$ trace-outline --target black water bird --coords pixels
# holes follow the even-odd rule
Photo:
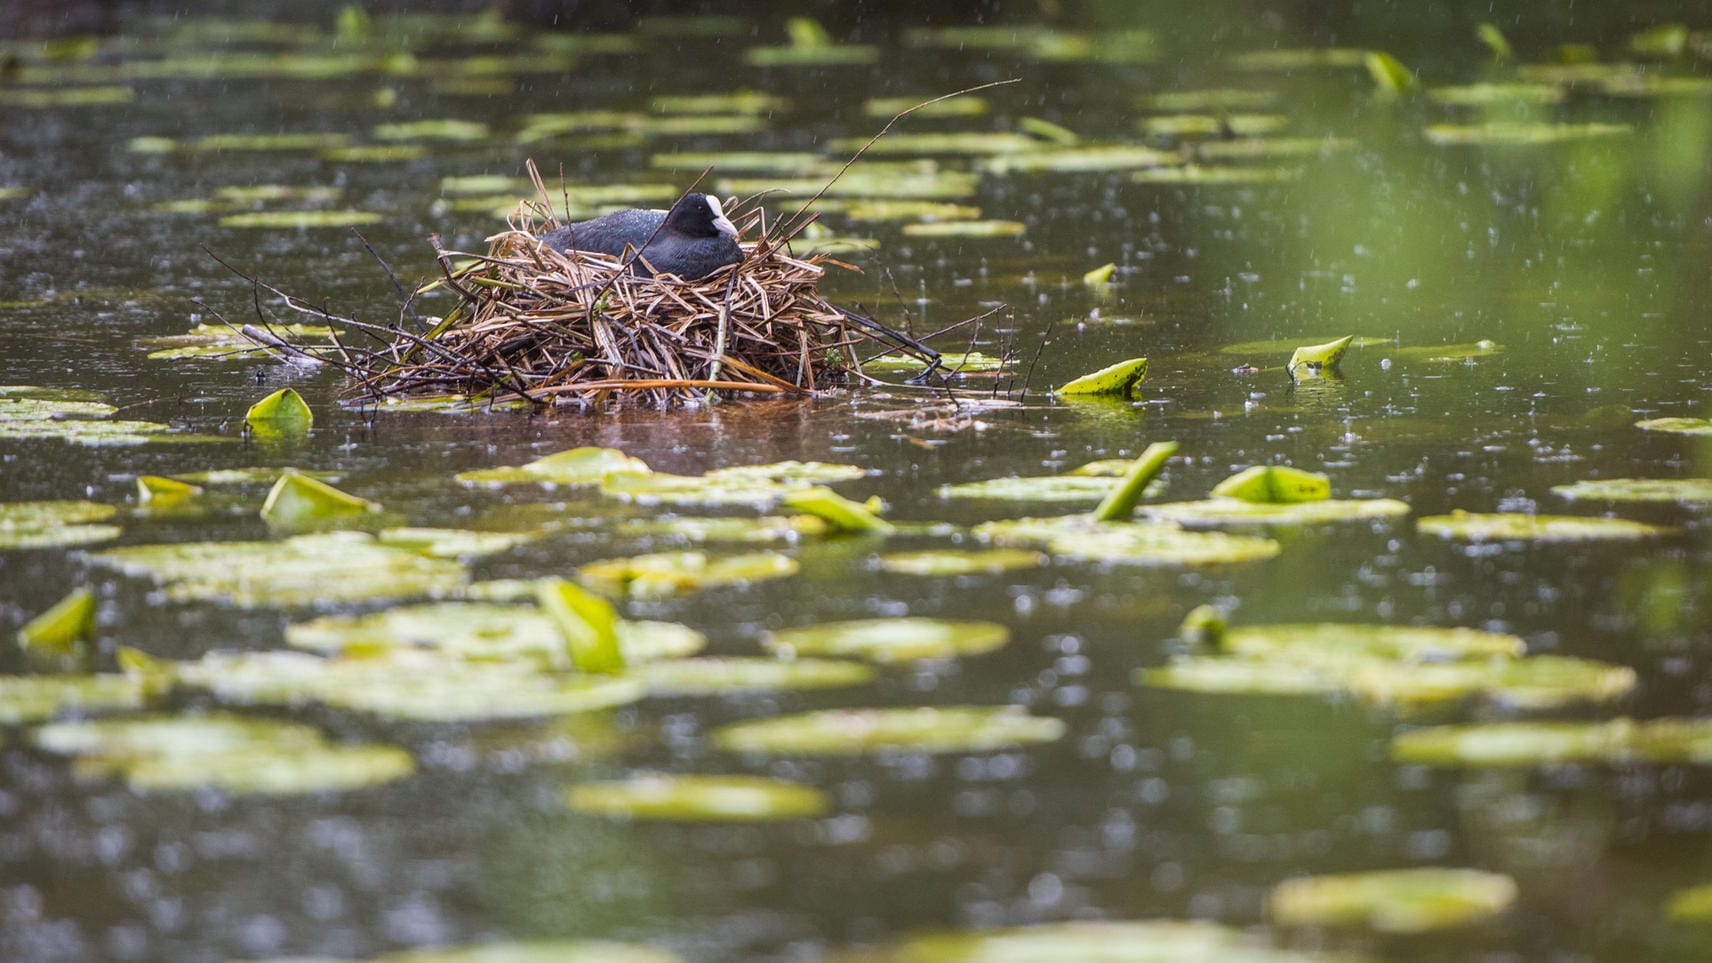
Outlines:
[[[742,259],[735,226],[725,215],[717,197],[691,192],[680,199],[670,211],[651,209],[628,209],[553,229],[541,235],[541,240],[560,253],[575,250],[619,257],[626,256],[626,247],[641,254],[633,261],[630,269],[639,275],[674,274],[686,280],[695,280]]]

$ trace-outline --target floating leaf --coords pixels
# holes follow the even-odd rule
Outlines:
[[[1646,430],[1695,435],[1712,435],[1712,420],[1701,418],[1679,417],[1667,417],[1643,420],[1635,423],[1636,427]]]
[[[715,476],[686,476],[663,474],[642,475],[626,472],[607,474],[601,481],[601,494],[643,505],[690,505],[713,506],[740,505],[763,508],[775,503],[791,490],[803,487],[803,483],[786,483],[767,477],[750,477],[739,475]]]
[[[1482,22],[1476,26],[1476,36],[1482,44],[1486,46],[1496,60],[1503,61],[1509,61],[1513,59],[1514,53],[1513,49],[1501,30],[1496,25],[1489,22]]]
[[[1329,695],[1343,690],[1344,684],[1337,674],[1322,666],[1296,665],[1277,660],[1241,659],[1218,657],[1187,657],[1178,659],[1165,666],[1135,670],[1134,678],[1137,683],[1153,688],[1212,694],[1275,695]]]
[[[824,815],[832,806],[826,792],[798,783],[752,776],[673,775],[662,773],[639,773],[621,781],[583,783],[572,787],[566,794],[566,804],[573,810],[582,813],[640,820],[723,822],[755,822],[807,818]]]
[[[1204,921],[1154,919],[1135,921],[1075,921],[965,933],[932,934],[913,937],[883,952],[877,959],[886,963],[1022,963],[1026,961],[1062,960],[1083,963],[1283,963],[1361,963],[1356,958],[1272,947],[1261,935]]]
[[[762,552],[716,557],[701,552],[688,551],[650,554],[588,563],[579,569],[580,577],[596,586],[637,597],[658,597],[719,586],[744,585],[756,581],[785,577],[796,574],[800,567],[796,560],[776,553]]]
[[[737,171],[788,176],[815,173],[823,169],[827,162],[821,155],[809,152],[719,151],[675,151],[651,155],[650,165],[657,168],[699,171],[710,167],[723,172]]]
[[[859,657],[879,662],[896,662],[926,659],[946,659],[989,652],[1004,646],[1010,639],[1009,629],[996,623],[967,620],[945,620],[914,617],[849,620],[767,632],[761,640],[765,647],[786,659],[802,655],[817,656]]]
[[[355,163],[396,163],[418,159],[427,155],[428,149],[420,144],[395,144],[334,147],[323,149],[316,154],[318,158],[325,161],[342,164]]]
[[[1514,660],[1503,659],[1436,664],[1379,664],[1358,669],[1348,681],[1349,688],[1361,697],[1376,702],[1416,704],[1452,700],[1483,692],[1498,701],[1523,709],[1548,709],[1583,701],[1608,702],[1633,691],[1638,675],[1630,667],[1570,657],[1544,655]]]
[[[393,650],[371,657],[326,658],[305,652],[285,651],[211,653],[194,662],[173,665],[181,683],[207,690],[224,702],[245,705],[295,705],[317,703],[392,719],[447,722],[546,717],[600,710],[637,701],[646,693],[642,682],[618,676],[550,673],[524,661],[480,662],[448,657],[435,652]]]
[[[759,518],[672,516],[628,520],[619,523],[616,530],[620,535],[669,538],[692,544],[715,542],[762,543],[795,543],[804,538],[825,535],[831,528],[821,518],[805,515],[792,516],[764,516]]]
[[[1411,509],[1407,503],[1391,499],[1328,499],[1314,502],[1280,503],[1250,502],[1232,498],[1217,498],[1199,501],[1174,502],[1143,505],[1140,510],[1147,518],[1175,523],[1190,528],[1245,526],[1304,526],[1352,521],[1364,521],[1408,515]]]
[[[858,662],[824,659],[790,659],[726,657],[720,658],[667,659],[636,667],[627,674],[645,682],[651,694],[676,695],[718,695],[739,692],[767,692],[842,687],[863,684],[876,677],[873,667]]]
[[[892,133],[874,143],[867,151],[873,156],[898,155],[983,155],[1002,156],[1044,149],[1040,141],[1021,133],[1004,132],[945,131],[914,133]],[[850,152],[861,148],[868,142],[866,137],[834,139],[828,146],[834,152]]]
[[[771,192],[808,199],[824,191],[826,197],[854,197],[866,199],[955,199],[974,196],[980,176],[970,172],[940,170],[930,163],[924,170],[890,169],[858,176],[864,172],[860,166],[830,186],[823,180],[810,178],[794,180],[774,178],[746,179],[720,178],[716,186],[721,193],[742,196],[755,193]]]
[[[787,492],[780,501],[785,507],[817,517],[826,522],[833,531],[850,533],[883,534],[894,531],[894,526],[876,514],[868,505],[846,499],[829,489],[818,486]]]
[[[1091,285],[1101,285],[1109,283],[1116,272],[1117,266],[1115,262],[1108,263],[1085,273],[1083,277],[1083,283]]]
[[[245,417],[246,424],[260,435],[275,436],[302,435],[308,433],[313,423],[313,414],[308,405],[294,389],[287,387],[274,392],[251,406]]]
[[[147,690],[142,681],[129,675],[105,674],[35,674],[31,675],[0,675],[0,725],[11,726],[45,721],[64,714],[142,708]]]
[[[12,87],[0,90],[0,106],[24,108],[61,108],[87,106],[113,106],[131,103],[135,98],[135,91],[132,87],[121,85],[67,87],[56,89],[25,89]]]
[[[471,558],[501,553],[536,537],[530,533],[481,531],[423,527],[400,527],[381,530],[375,534],[381,543],[437,558]]]
[[[174,600],[221,598],[240,606],[297,606],[411,597],[453,591],[463,583],[466,571],[455,562],[430,558],[378,544],[372,537],[354,531],[295,536],[278,542],[199,542],[125,547],[92,554],[89,560],[130,574],[154,578],[167,584],[165,595]]]
[[[537,581],[536,595],[539,606],[560,634],[569,653],[571,665],[583,672],[612,674],[623,670],[625,662],[617,638],[618,615],[611,603],[563,579],[549,578]]]
[[[1120,395],[1128,397],[1136,386],[1145,378],[1148,368],[1148,358],[1134,358],[1114,364],[1074,379],[1055,390],[1058,395]]]
[[[1611,123],[1561,123],[1494,120],[1474,125],[1439,124],[1426,127],[1425,136],[1432,143],[1442,145],[1532,145],[1623,136],[1632,133],[1634,129],[1631,125]]]
[[[1427,516],[1417,520],[1417,528],[1424,534],[1473,541],[1516,541],[1555,542],[1601,540],[1638,540],[1666,536],[1674,533],[1673,529],[1623,519],[1514,513],[1488,514],[1471,513],[1458,510],[1449,515]]]
[[[1278,543],[1270,539],[1213,532],[1189,532],[1169,523],[1091,522],[1081,515],[1056,518],[1029,518],[981,523],[973,531],[977,537],[1002,544],[1040,545],[1054,555],[1089,560],[1140,565],[1181,566],[1236,564],[1263,560],[1276,556],[1281,550]]]
[[[1702,478],[1676,479],[1647,479],[1618,478],[1614,479],[1586,480],[1552,487],[1553,493],[1572,500],[1584,499],[1617,502],[1653,502],[1701,505],[1712,503],[1712,479]]]
[[[415,769],[410,754],[398,748],[371,745],[340,745],[327,742],[315,728],[291,723],[224,715],[162,716],[48,724],[31,733],[32,740],[41,750],[78,757],[81,771],[90,774],[118,773],[139,790],[179,791],[200,788],[216,788],[239,794],[284,795],[359,788],[390,782],[408,775]]]
[[[1418,358],[1433,362],[1466,363],[1476,358],[1492,356],[1503,352],[1503,348],[1495,342],[1488,339],[1484,339],[1470,344],[1409,346],[1395,349],[1393,354],[1400,358]]]
[[[1225,346],[1219,349],[1221,354],[1240,356],[1278,354],[1297,351],[1300,347],[1300,341],[1295,339],[1274,339],[1272,340],[1242,342]],[[1353,337],[1349,343],[1349,347],[1364,347],[1394,344],[1391,339],[1370,337]]]
[[[223,227],[263,228],[276,229],[300,229],[334,227],[345,228],[382,222],[383,214],[357,210],[277,210],[251,212],[222,216],[218,223]]]
[[[1503,913],[1515,903],[1518,886],[1509,876],[1470,869],[1426,867],[1344,874],[1313,876],[1285,881],[1274,887],[1268,897],[1269,914],[1284,925],[1307,926],[1362,925],[1384,933],[1417,933],[1454,928],[1482,922]]]
[[[1638,32],[1629,37],[1627,46],[1630,52],[1641,57],[1664,59],[1674,59],[1679,57],[1688,49],[1690,34],[1688,27],[1678,22],[1649,28]]]
[[[1328,343],[1295,348],[1286,367],[1293,381],[1318,376],[1323,372],[1335,370],[1353,340],[1353,336],[1346,336]]]
[[[1285,129],[1288,123],[1285,117],[1268,114],[1228,114],[1180,114],[1146,117],[1139,121],[1142,131],[1153,136],[1177,138],[1202,137],[1253,136],[1273,134]],[[1180,158],[1166,163],[1181,163]]]
[[[1005,358],[992,356],[977,352],[960,353],[947,352],[941,354],[942,365],[947,369],[961,373],[995,371],[1002,370],[1008,363]],[[863,363],[865,367],[884,369],[920,369],[926,366],[925,362],[913,356],[901,354],[887,354]]]
[[[944,117],[975,117],[987,115],[991,109],[989,101],[983,97],[965,94],[960,96],[928,103],[933,98],[926,96],[869,98],[863,102],[863,113],[869,117],[889,118],[907,110],[911,111],[911,116],[917,118]]]
[[[507,941],[486,943],[474,946],[408,950],[373,958],[372,963],[683,963],[683,958],[666,950],[643,945],[599,940],[557,940]]]
[[[880,59],[880,47],[863,44],[828,45],[809,46],[753,46],[743,52],[744,62],[755,67],[790,67],[857,66],[873,64]]]
[[[948,549],[886,554],[878,557],[877,564],[883,571],[902,574],[937,576],[954,576],[996,574],[1016,570],[1039,567],[1047,561],[1046,556],[1036,551],[1019,549],[957,550]]]
[[[650,107],[655,113],[672,114],[703,114],[732,113],[754,115],[768,115],[790,109],[790,99],[782,96],[745,89],[728,93],[711,93],[687,95],[655,95],[650,100]]]
[[[458,473],[456,479],[467,484],[488,484],[533,483],[557,486],[586,486],[600,484],[609,473],[651,475],[651,470],[643,461],[616,449],[593,447],[580,447],[555,453],[517,467],[483,469]]]
[[[1434,87],[1428,93],[1434,101],[1457,106],[1552,105],[1561,103],[1567,99],[1567,92],[1564,87],[1554,84],[1516,82],[1489,83]]]
[[[822,484],[865,477],[869,472],[857,466],[844,464],[788,460],[772,463],[733,466],[707,472],[704,477],[715,480],[731,480],[744,481],[761,479],[805,485]]]
[[[1259,184],[1299,180],[1304,172],[1302,168],[1261,167],[1253,165],[1220,167],[1190,164],[1176,168],[1160,168],[1135,172],[1131,177],[1132,181],[1145,184],[1236,185]]]
[[[887,709],[841,709],[774,717],[724,726],[711,733],[715,746],[730,751],[779,755],[849,755],[903,752],[950,753],[990,751],[1022,745],[1055,741],[1065,734],[1067,727],[1058,719],[1034,716],[1013,707],[954,706]]]
[[[1403,733],[1393,740],[1391,754],[1395,761],[1443,766],[1526,767],[1571,763],[1636,762],[1712,764],[1712,720],[1663,718],[1642,722],[1621,718],[1601,723],[1563,722],[1520,722],[1431,727]]]
[[[1329,498],[1331,487],[1329,479],[1325,476],[1284,466],[1252,466],[1227,478],[1216,485],[1210,493],[1216,498],[1231,498],[1253,503],[1284,504],[1320,501]]]
[[[451,119],[424,119],[415,121],[381,124],[374,127],[372,133],[376,139],[384,141],[433,140],[464,142],[483,141],[489,139],[490,133],[487,124],[472,121]]]
[[[316,479],[287,468],[269,492],[261,510],[261,516],[272,528],[295,531],[330,525],[378,512],[380,505],[342,491]]]
[[[1712,921],[1712,884],[1701,885],[1682,889],[1674,893],[1666,904],[1665,915],[1667,919],[1677,922],[1703,922]]]
[[[1026,232],[1027,226],[1020,222],[1005,220],[955,220],[906,224],[902,229],[903,235],[913,237],[1016,237]]]
[[[116,413],[118,409],[101,401],[99,395],[88,392],[38,388],[31,386],[0,386],[0,421],[29,420],[45,420],[61,418],[104,418]]]
[[[138,505],[148,507],[161,507],[181,504],[202,494],[204,490],[199,486],[175,479],[150,475],[142,475],[137,478]]]
[[[1407,626],[1355,623],[1277,623],[1230,628],[1224,639],[1224,652],[1250,656],[1264,656],[1296,662],[1345,663],[1352,657],[1421,662],[1493,657],[1508,658],[1520,655],[1526,646],[1518,636],[1459,627]]]
[[[88,587],[79,587],[17,630],[16,639],[31,664],[68,669],[87,667],[90,657],[89,647],[95,632],[96,597]]]
[[[554,624],[536,607],[475,602],[439,602],[390,608],[360,615],[330,615],[286,626],[285,637],[289,645],[327,653],[358,653],[422,647],[433,648],[453,656],[478,661],[524,659],[547,665],[564,662],[565,642]],[[626,664],[693,655],[706,646],[706,637],[686,626],[665,622],[620,620],[615,627],[617,644]],[[514,596],[534,602],[534,582],[523,582]]]
[[[273,484],[287,470],[322,481],[332,483],[340,481],[342,477],[338,472],[316,471],[287,467],[254,466],[175,473],[175,479],[200,485],[222,485]]]
[[[105,521],[118,513],[114,506],[84,501],[41,501],[31,502],[0,503],[0,550],[39,548],[87,544],[112,540],[122,533],[117,526],[90,523]]]
[[[1377,51],[1368,53],[1364,59],[1365,65],[1377,88],[1382,91],[1393,95],[1411,92],[1419,87],[1419,82],[1413,73],[1392,55]]]

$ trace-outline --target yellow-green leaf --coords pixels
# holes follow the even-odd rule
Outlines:
[[[1383,52],[1374,51],[1366,54],[1364,62],[1377,87],[1382,91],[1393,95],[1411,92],[1418,87],[1419,81],[1412,72],[1393,56]]]
[[[564,639],[571,664],[584,672],[613,674],[622,671],[625,662],[617,636],[618,614],[610,602],[564,579],[548,578],[536,582],[536,601]]]
[[[1084,283],[1091,285],[1098,285],[1108,283],[1115,273],[1117,266],[1114,262],[1110,262],[1084,274],[1083,279]]]
[[[1317,376],[1326,370],[1335,369],[1353,340],[1353,336],[1345,336],[1334,341],[1318,345],[1298,347],[1292,354],[1287,366],[1292,379]]]
[[[161,476],[145,475],[137,477],[138,502],[142,505],[154,504],[158,505],[173,504],[200,494],[204,491],[200,486]]]
[[[821,518],[841,532],[886,533],[892,531],[894,527],[876,514],[869,505],[844,498],[831,490],[819,486],[785,493],[781,503],[789,508]]]
[[[260,434],[283,435],[300,435],[308,432],[313,422],[312,412],[301,396],[293,388],[284,388],[271,394],[254,404],[247,412],[245,420],[250,429]]]
[[[1135,461],[1118,485],[1107,494],[1093,512],[1093,517],[1098,523],[1128,518],[1147,487],[1163,468],[1164,464],[1179,448],[1178,442],[1151,443]]]
[[[288,469],[272,487],[261,510],[261,516],[270,526],[287,530],[296,530],[377,511],[377,504],[345,492],[311,477]]]
[[[92,591],[85,587],[74,590],[50,608],[27,623],[17,633],[17,641],[31,662],[54,667],[73,667],[85,662],[86,644],[94,635],[96,599]]]
[[[1214,487],[1211,494],[1216,497],[1234,498],[1249,502],[1272,503],[1293,503],[1319,501],[1329,498],[1331,489],[1329,478],[1325,476],[1284,466],[1253,466],[1227,478]]]
[[[1056,392],[1061,395],[1106,395],[1110,394],[1127,395],[1144,379],[1148,368],[1148,360],[1144,357],[1126,360],[1072,380],[1059,388]]]

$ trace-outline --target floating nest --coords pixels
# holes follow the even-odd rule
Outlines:
[[[489,238],[486,254],[470,255],[435,247],[443,277],[416,293],[443,287],[457,300],[444,318],[415,321],[410,297],[396,326],[379,326],[333,315],[253,279],[295,309],[333,326],[334,347],[313,352],[318,359],[340,366],[355,379],[351,393],[365,401],[461,398],[477,404],[600,402],[622,397],[665,407],[720,395],[805,395],[861,378],[855,347],[870,341],[915,355],[931,366],[938,355],[907,336],[829,303],[817,289],[828,268],[857,269],[823,255],[793,257],[788,242],[797,231],[761,229],[758,240],[742,244],[743,261],[697,280],[639,276],[628,269],[633,252],[622,258],[584,252],[557,253],[537,236],[560,225],[537,175],[538,199],[521,202],[506,231]],[[736,216],[743,235],[763,224],[758,206]]]

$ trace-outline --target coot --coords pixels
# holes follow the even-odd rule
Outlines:
[[[700,193],[686,194],[669,212],[655,209],[628,209],[551,230],[541,235],[541,240],[562,254],[570,249],[623,257],[626,248],[639,249],[653,271],[639,258],[632,263],[632,269],[637,275],[674,274],[687,280],[699,279],[742,258],[735,227],[725,215],[718,198]]]

